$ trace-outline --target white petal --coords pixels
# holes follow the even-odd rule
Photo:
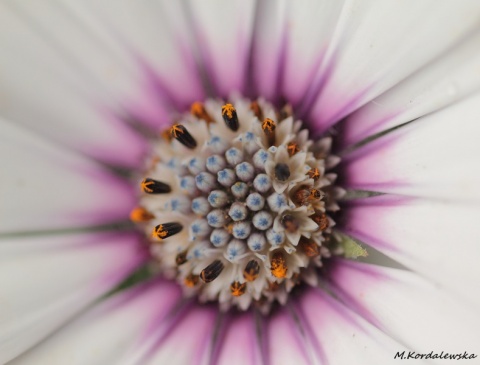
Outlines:
[[[70,19],[70,16],[47,1],[41,1],[24,6],[18,2],[6,1],[0,5],[0,45],[3,51],[0,57],[0,76],[2,80],[0,84],[0,113],[8,118],[64,145],[105,161],[119,165],[130,166],[138,161],[144,149],[141,138],[125,125],[113,117],[112,113],[121,113],[119,96],[113,90],[132,89],[133,81],[125,82],[121,75],[128,74],[119,65],[115,56],[102,52],[102,46],[94,42],[89,32],[74,26],[78,23]],[[93,73],[92,68],[96,68],[97,74]],[[123,147],[129,145],[128,151]]]
[[[0,238],[0,291],[2,295],[2,304],[0,308],[0,363],[10,360],[35,344],[52,332],[100,295],[110,289],[144,260],[144,255],[139,252],[138,239],[132,233],[93,233],[87,234],[48,236],[29,238]]]
[[[218,359],[216,364],[221,365],[241,365],[245,364],[254,365],[258,365],[262,364],[260,350],[261,346],[256,335],[257,331],[253,311],[245,314],[237,314],[231,319],[229,324],[225,329],[224,335],[219,350]]]
[[[134,195],[130,186],[120,179],[105,171],[97,164],[76,154],[54,146],[29,132],[0,119],[0,159],[2,163],[2,176],[0,194],[0,213],[1,217],[0,232],[31,231],[39,229],[52,229],[90,225],[96,225],[125,218],[133,204]]]
[[[392,0],[347,1],[340,17],[334,38],[328,51],[328,58],[319,70],[318,81],[313,81],[311,94],[316,100],[311,108],[310,117],[319,127],[320,132],[346,115],[380,94],[440,55],[460,40],[477,26],[480,13],[480,5],[475,1],[465,1],[460,3],[440,2],[434,0],[418,2],[406,5],[404,2]],[[316,90],[321,87],[321,92],[318,98]]]
[[[480,211],[479,206],[464,204],[453,204],[439,200],[426,200],[392,196],[378,196],[354,201],[344,211],[344,224],[341,229],[352,236],[377,249],[411,269],[427,277],[434,282],[451,290],[476,303],[480,303],[480,296],[478,291],[471,289],[477,287],[480,268],[477,261],[480,256],[480,246],[477,239],[480,235],[480,226],[478,222]]]
[[[356,310],[368,320],[379,327],[394,338],[405,344],[411,349],[421,353],[433,351],[439,353],[448,349],[449,353],[462,352],[474,353],[478,348],[478,343],[480,324],[480,316],[475,308],[469,306],[462,300],[446,293],[433,284],[412,272],[378,266],[339,260],[328,276],[341,290],[339,294],[346,304]]]
[[[480,155],[480,144],[477,139],[480,134],[480,110],[478,106],[480,102],[480,93],[475,96],[413,122],[378,139],[353,152],[343,159],[346,187],[357,189],[438,198],[445,200],[460,200],[470,203],[480,201],[480,165],[477,160]]]
[[[286,18],[288,7],[288,2],[284,0],[265,0],[257,2],[257,11],[254,31],[252,43],[252,54],[251,58],[252,66],[252,87],[255,91],[255,95],[260,95],[269,100],[277,100],[281,71],[281,66],[285,51],[286,31],[287,33]]]
[[[108,299],[60,330],[36,347],[14,360],[9,364],[28,365],[46,364],[53,365],[94,365],[117,364],[122,357],[127,353],[134,343],[140,342],[153,331],[156,322],[161,321],[173,308],[181,296],[179,289],[174,284],[156,281],[148,285],[124,292]]]
[[[352,114],[343,122],[341,138],[343,144],[348,145],[374,134],[436,111],[461,99],[471,94],[480,87],[479,71],[480,67],[480,54],[477,49],[480,42],[480,32],[478,32],[459,45],[438,58],[435,62],[428,64],[405,80],[379,96]]]
[[[186,106],[194,100],[205,98],[201,79],[198,72],[196,51],[190,21],[185,11],[185,5],[182,1],[172,2],[166,0],[142,2],[134,2],[127,0],[110,0],[99,2],[94,0],[81,2],[83,9],[88,12],[99,26],[103,26],[130,54],[137,66],[144,66],[145,84],[139,84],[143,87],[149,86],[141,95],[137,95],[136,101],[141,97],[149,97],[149,102],[173,103],[177,108]]]
[[[141,365],[173,364],[177,365],[189,365],[201,363],[202,359],[209,355],[209,347],[214,331],[215,317],[218,311],[211,308],[199,306],[196,302],[195,305],[184,313],[175,325],[162,335],[147,358],[136,364]]]
[[[300,365],[310,365],[315,364],[316,356],[309,351],[308,344],[304,337],[309,335],[302,332],[299,328],[298,324],[292,316],[287,310],[282,310],[268,320],[268,328],[269,354],[272,364],[281,365],[289,365],[293,364]]]
[[[392,360],[396,352],[403,347],[356,314],[318,289],[311,289],[299,298],[299,315],[308,334],[309,341],[313,343],[317,350],[317,356],[321,360],[317,363],[323,363],[339,365],[364,364],[393,364],[399,360]]]
[[[286,99],[295,106],[301,102],[323,60],[329,43],[332,38],[344,1],[340,0],[333,1],[325,0],[298,0],[287,4],[288,8],[287,13],[288,18],[286,22],[288,29],[286,36],[286,44],[282,84],[282,90]],[[266,51],[270,51],[267,47]]]
[[[213,85],[217,94],[226,97],[233,91],[239,91],[244,93],[247,79],[247,68],[254,23],[255,7],[255,2],[251,0],[220,1],[216,0],[210,0],[199,2],[195,0],[189,0],[186,5],[190,8],[193,25],[197,39],[199,51],[203,61],[203,66],[208,75],[209,80]]]

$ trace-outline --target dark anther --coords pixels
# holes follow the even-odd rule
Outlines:
[[[276,124],[272,119],[266,118],[262,123],[262,129],[266,136],[268,140],[268,144],[271,146],[275,145],[275,134]]]
[[[277,180],[283,182],[287,181],[290,176],[290,169],[288,165],[284,163],[279,163],[275,166],[274,173],[275,171],[275,176]]]
[[[184,126],[179,124],[175,124],[170,130],[170,132],[171,136],[188,148],[192,149],[196,147],[198,145],[197,144],[196,140],[195,140]]]
[[[299,152],[300,150],[297,143],[293,142],[289,142],[287,146],[287,150],[290,156],[292,156]]]
[[[231,293],[234,296],[240,296],[244,294],[246,290],[246,283],[241,283],[237,281],[233,281],[235,282],[232,282],[230,287]]]
[[[187,262],[187,252],[185,251],[178,253],[175,260],[177,265],[180,266]]]
[[[222,116],[227,126],[233,131],[237,131],[239,127],[239,123],[237,115],[236,110],[232,104],[227,104],[222,107]]]
[[[264,120],[263,116],[263,112],[260,106],[257,101],[252,101],[250,105],[250,109],[258,119],[260,121]]]
[[[180,223],[174,222],[168,222],[170,223],[166,223],[158,225],[154,228],[153,233],[154,236],[161,240],[165,239],[178,233],[183,229],[183,227]]]
[[[213,262],[204,269],[202,271],[200,274],[200,278],[206,283],[209,283],[216,279],[220,274],[224,268],[224,264],[219,260],[216,260]]]
[[[243,275],[246,281],[250,282],[255,280],[259,275],[260,270],[260,266],[256,260],[250,260],[247,264],[244,270]]]
[[[326,214],[322,212],[316,211],[314,215],[311,216],[311,218],[319,227],[318,229],[322,231],[326,230],[328,228],[329,224],[328,218]]]
[[[164,194],[169,193],[171,192],[171,188],[168,184],[149,178],[145,178],[141,183],[141,187],[144,192],[150,194]]]
[[[293,233],[297,231],[299,227],[299,225],[295,218],[291,215],[287,214],[283,216],[281,220],[281,223],[285,229],[289,232]]]
[[[319,250],[319,246],[317,245],[315,241],[302,237],[299,242],[299,246],[306,255],[306,256],[310,257],[314,257],[319,255],[320,254]]]

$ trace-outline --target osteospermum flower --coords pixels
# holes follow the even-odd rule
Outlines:
[[[479,361],[479,255],[479,167],[480,5],[474,1],[223,1],[133,2],[125,1],[10,1],[0,4],[0,127],[2,170],[0,241],[0,363],[20,364],[387,364],[411,353],[419,361],[438,360],[447,353]]]

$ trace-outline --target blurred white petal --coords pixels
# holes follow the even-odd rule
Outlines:
[[[51,333],[99,296],[114,286],[145,259],[144,253],[139,252],[138,238],[130,233],[91,233],[53,236],[0,238],[0,290],[1,294],[0,319],[0,362],[8,361],[29,348]]]

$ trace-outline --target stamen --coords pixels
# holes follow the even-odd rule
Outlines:
[[[277,278],[285,278],[288,270],[286,260],[283,253],[281,251],[277,251],[273,253],[271,260],[271,274]]]
[[[297,231],[299,227],[299,225],[295,218],[291,215],[287,214],[283,216],[281,220],[281,223],[286,230],[291,233],[293,233]]]
[[[308,176],[315,181],[316,181],[320,178],[320,174],[318,168],[311,168],[307,173]]]
[[[184,126],[179,124],[175,124],[170,130],[170,135],[186,147],[192,149],[196,147],[197,146],[197,142],[196,141]]]
[[[232,104],[225,104],[222,108],[222,116],[227,126],[233,131],[237,131],[239,128],[239,123],[237,115],[236,110]]]
[[[305,187],[296,191],[294,195],[294,202],[299,205],[309,205],[312,201],[321,199],[321,193],[318,189],[306,187]]]
[[[260,266],[256,260],[250,260],[247,264],[244,270],[243,275],[244,279],[248,282],[251,282],[258,278],[260,270]]]
[[[203,103],[199,102],[194,102],[191,106],[191,114],[195,116],[195,117],[199,119],[203,119],[205,122],[210,123],[215,122],[212,118],[208,113],[205,108]]]
[[[244,294],[246,290],[246,283],[241,283],[237,281],[236,281],[232,283],[230,287],[231,293],[234,296],[240,296]]]
[[[134,222],[140,223],[141,222],[147,222],[154,218],[155,218],[155,216],[144,208],[142,207],[136,207],[131,211],[130,215],[130,219]]]
[[[160,135],[165,141],[170,142],[172,140],[172,136],[170,130],[170,128],[167,128],[163,130]]]
[[[274,170],[275,176],[277,180],[283,182],[287,181],[291,174],[290,169],[288,165],[284,163],[279,163],[275,166]]]
[[[326,214],[321,212],[316,211],[315,214],[310,217],[319,227],[318,230],[323,231],[325,231],[329,226],[329,222]]]
[[[198,283],[199,279],[199,277],[198,275],[190,274],[189,275],[185,277],[184,282],[185,286],[191,288],[195,287]]]
[[[277,114],[278,120],[281,121],[293,115],[293,110],[290,104],[285,104],[280,110]]]
[[[258,102],[256,101],[252,101],[250,105],[250,109],[258,119],[260,121],[264,119],[263,116],[263,112]]]
[[[182,253],[177,254],[175,261],[178,266],[180,266],[187,262],[187,251],[180,252]]]
[[[314,257],[319,255],[320,254],[319,250],[319,246],[317,245],[315,241],[307,239],[303,237],[302,237],[299,242],[299,246],[305,254],[309,257]]]
[[[299,152],[300,150],[297,143],[293,142],[289,142],[287,146],[287,150],[290,156],[292,156]]]
[[[153,236],[161,240],[165,239],[174,235],[180,232],[183,228],[183,227],[180,223],[174,222],[168,222],[170,223],[166,223],[158,225],[154,228],[153,232]]]
[[[204,269],[202,271],[200,274],[200,278],[206,283],[209,283],[216,279],[221,273],[224,268],[224,264],[219,260],[216,260],[213,262]]]
[[[145,178],[141,183],[141,188],[145,193],[152,194],[164,194],[169,193],[171,192],[171,188],[168,184],[149,178]]]
[[[266,135],[268,140],[268,144],[271,146],[275,145],[275,133],[276,125],[274,121],[271,119],[267,118],[263,121],[262,125],[262,129],[265,134]]]

